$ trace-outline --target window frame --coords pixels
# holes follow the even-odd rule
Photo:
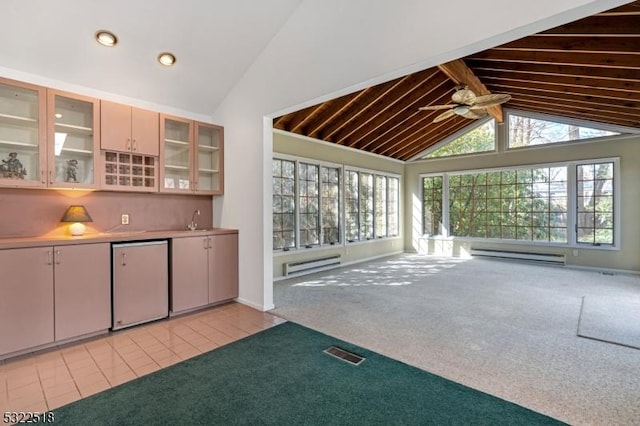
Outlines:
[[[569,161],[489,168],[419,174],[420,199],[421,203],[420,227],[423,237],[440,238],[449,238],[464,241],[480,241],[499,242],[511,244],[530,245],[538,245],[556,247],[566,247],[583,249],[620,250],[621,245],[620,214],[621,198],[620,157],[606,157]],[[487,172],[495,172],[534,169],[548,167],[567,167],[567,242],[560,242],[493,238],[481,237],[449,236],[450,222],[449,207],[450,197],[449,178],[453,175],[463,175]],[[581,165],[598,164],[601,163],[613,163],[613,244],[595,245],[577,242],[577,167]],[[424,233],[424,185],[423,178],[442,176],[442,214],[441,235],[428,235]]]
[[[348,244],[365,243],[383,239],[396,238],[401,238],[403,226],[401,222],[402,180],[402,175],[394,173],[356,167],[324,161],[273,152],[271,161],[278,160],[294,162],[295,168],[294,172],[295,202],[294,214],[295,220],[295,246],[287,249],[272,249],[273,255],[282,255],[291,254],[300,250],[313,250],[344,246]],[[360,232],[360,222],[357,226],[359,239],[348,241],[346,234],[346,217],[347,201],[346,194],[347,176],[349,172],[358,174],[358,221],[360,221],[360,201],[359,203],[361,173],[371,174],[372,178],[373,233],[371,239],[362,239]],[[308,247],[301,244],[300,231],[300,201],[299,168],[301,163],[318,166],[319,198],[318,218],[320,226],[319,243]],[[323,203],[322,192],[322,168],[331,168],[338,169],[339,173],[338,195],[339,237],[340,241],[333,244],[324,243],[323,215],[322,210]],[[375,182],[378,175],[386,178],[385,210],[385,220],[387,231],[385,236],[377,236],[376,232],[375,199]],[[397,193],[395,197],[395,207],[391,214],[393,214],[397,229],[397,234],[389,235],[388,229],[390,212],[388,207],[389,199],[389,178],[397,179]]]
[[[558,146],[596,142],[609,139],[614,139],[626,137],[635,134],[640,134],[640,130],[633,128],[621,126],[605,124],[587,120],[567,118],[549,114],[525,111],[516,109],[504,108],[504,149],[507,151],[515,151],[533,149],[538,149],[551,146]],[[510,147],[510,136],[511,132],[510,125],[510,117],[514,115],[527,118],[552,122],[567,125],[571,125],[588,128],[620,133],[616,135],[603,136],[581,139],[569,140],[565,141],[517,147]]]

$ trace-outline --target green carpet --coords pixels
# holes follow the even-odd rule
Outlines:
[[[290,322],[272,328],[184,362],[55,410],[56,424],[73,425],[297,425],[471,425],[507,425],[562,424],[554,419],[328,336]],[[356,367],[322,352],[332,344],[366,357],[362,364]]]

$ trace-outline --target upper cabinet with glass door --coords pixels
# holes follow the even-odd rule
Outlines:
[[[195,147],[194,154],[195,158],[194,173],[194,184],[196,192],[215,195],[219,195],[223,194],[224,188],[224,167],[223,160],[224,156],[223,147],[224,130],[223,127],[205,123],[195,122]]]
[[[192,156],[193,140],[193,121],[161,114],[160,119],[160,191],[164,192],[191,193],[194,189],[192,175],[191,171],[193,166]]]
[[[96,175],[99,171],[98,163],[100,142],[99,137],[99,100],[92,98],[52,90],[48,90],[48,166],[48,186],[57,187],[82,188],[98,188],[100,180]]]
[[[45,175],[46,165],[46,125],[45,114],[46,106],[45,97],[46,89],[41,87],[5,79],[0,79],[0,186],[17,187],[41,187],[46,185]]]

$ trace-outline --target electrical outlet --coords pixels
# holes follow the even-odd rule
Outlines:
[[[121,224],[124,225],[128,225],[129,223],[129,214],[122,214],[121,217]]]

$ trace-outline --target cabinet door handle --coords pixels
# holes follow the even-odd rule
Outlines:
[[[204,238],[203,241],[203,247],[206,251],[209,247],[208,246],[208,238]]]
[[[52,265],[52,251],[48,250],[50,251],[47,251],[47,265]]]
[[[56,250],[54,256],[55,260],[55,264],[59,265],[61,262],[61,254],[60,250]]]
[[[132,151],[137,152],[137,143],[136,139],[133,139],[132,147]]]
[[[123,252],[122,255],[122,266],[126,266],[126,253]]]
[[[210,249],[212,248],[211,241],[211,237],[207,237],[208,245],[208,247],[206,248]]]
[[[54,183],[53,178],[53,170],[50,170],[49,173],[49,183],[52,184]]]
[[[131,139],[129,138],[127,138],[126,146],[126,150],[129,151],[131,150]]]
[[[41,172],[41,181],[44,186],[46,183],[45,171],[43,169]]]

